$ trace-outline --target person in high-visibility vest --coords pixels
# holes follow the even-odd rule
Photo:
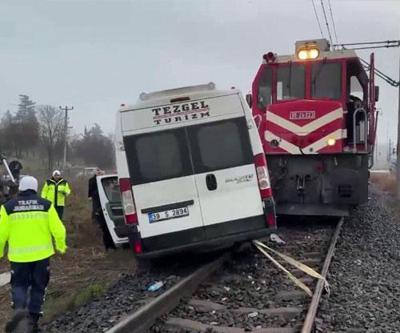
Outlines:
[[[59,170],[55,170],[52,175],[50,179],[46,180],[41,193],[42,198],[46,199],[52,202],[61,220],[63,217],[64,210],[66,198],[71,192],[71,190],[68,182],[61,176],[61,172]]]
[[[38,321],[40,317],[44,300],[45,290],[49,281],[49,268],[50,257],[57,251],[64,254],[67,248],[66,243],[66,230],[53,205],[50,201],[42,198],[37,194],[38,182],[34,177],[24,176],[19,183],[19,192],[18,196],[4,204],[0,210],[0,258],[3,257],[6,243],[8,243],[8,257],[11,267],[11,289],[13,307],[16,311],[12,320],[6,324],[6,332],[12,332],[18,324],[20,311],[29,311],[29,317],[32,322],[33,332],[38,332]]]

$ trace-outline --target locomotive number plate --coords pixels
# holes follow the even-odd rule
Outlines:
[[[315,111],[292,111],[294,112],[290,112],[290,120],[306,120],[315,119]]]
[[[188,207],[181,207],[183,208],[178,208],[159,212],[155,213],[148,213],[149,222],[152,223],[161,221],[166,220],[183,217],[188,216],[189,216],[189,211]]]

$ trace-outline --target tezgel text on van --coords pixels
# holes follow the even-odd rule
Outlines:
[[[189,120],[199,119],[210,116],[209,107],[205,101],[197,101],[199,102],[194,102],[183,104],[172,105],[155,108],[152,109],[153,115],[153,120],[156,125],[173,123]]]

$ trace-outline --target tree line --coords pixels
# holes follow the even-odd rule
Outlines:
[[[64,112],[55,106],[49,105],[39,105],[30,99],[29,95],[19,95],[19,101],[18,108],[16,112],[7,111],[0,120],[0,152],[7,155],[20,159],[28,160],[38,158],[45,159],[47,169],[50,170],[59,166],[63,156],[65,140],[67,139],[68,163],[69,166],[77,165],[98,166],[105,169],[114,167],[114,156],[112,139],[106,135],[98,124],[94,124],[89,128],[85,128],[83,133],[79,133],[66,138],[66,134],[64,122]]]

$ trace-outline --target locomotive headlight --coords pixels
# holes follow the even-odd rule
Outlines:
[[[308,51],[306,50],[300,50],[298,53],[298,58],[302,60],[304,60],[308,59]]]
[[[311,49],[309,51],[309,57],[312,59],[316,59],[319,55],[319,50],[315,48]]]
[[[297,55],[300,60],[315,59],[319,56],[319,50],[316,48],[312,48],[310,49],[301,49],[298,53]]]
[[[334,146],[336,143],[336,139],[332,138],[329,138],[327,141],[328,146]]]

